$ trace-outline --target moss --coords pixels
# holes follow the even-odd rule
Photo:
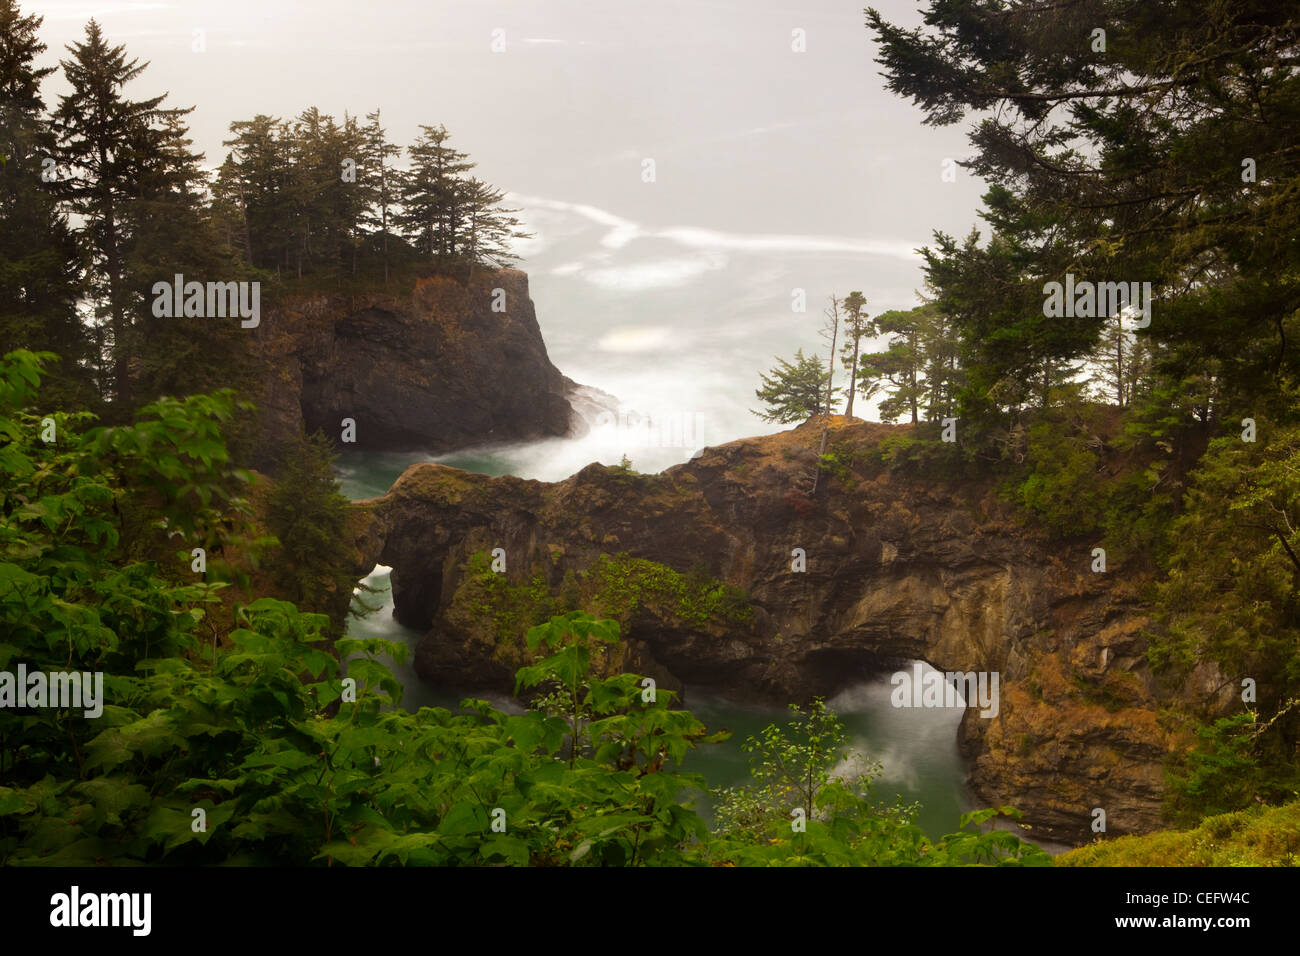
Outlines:
[[[743,591],[709,576],[703,569],[695,568],[684,575],[665,565],[622,553],[613,557],[602,554],[584,577],[589,603],[599,612],[626,622],[639,608],[644,607],[662,616],[674,618],[695,627],[706,627],[712,624],[744,626],[752,620],[753,609]]]
[[[492,572],[490,558],[485,552],[479,552],[470,556],[464,568],[465,574],[452,603],[480,620],[491,622],[491,630],[500,644],[520,641],[527,628],[545,621],[555,613],[559,613],[545,578],[540,572],[535,572],[526,584],[512,584],[503,573]]]
[[[1164,831],[1143,836],[1125,836],[1097,842],[1061,855],[1054,862],[1060,866],[1300,866],[1300,799],[1279,806],[1259,807],[1206,818],[1194,829]]]
[[[443,504],[454,505],[462,502],[471,494],[478,500],[483,500],[486,490],[485,483],[466,473],[451,468],[433,466],[409,470],[399,479],[401,493],[405,496],[425,500],[433,500]]]
[[[866,462],[867,451],[853,442],[833,442],[826,453],[820,456],[822,470],[836,479],[848,490],[853,490],[856,486],[858,476],[856,472],[860,466]]]
[[[1079,675],[1073,676],[1073,683],[1081,700],[1089,704],[1103,707],[1109,712],[1114,713],[1141,702],[1142,698],[1141,687],[1136,675],[1126,672],[1112,672],[1103,675],[1099,681],[1094,681]]]
[[[584,575],[569,569],[553,592],[541,568],[535,565],[526,583],[512,583],[505,574],[492,572],[490,556],[481,551],[470,556],[462,568],[463,576],[446,614],[448,622],[467,635],[471,643],[487,648],[492,659],[514,668],[533,658],[526,649],[524,637],[528,629],[568,610],[581,610],[616,619],[625,626],[637,610],[644,607],[665,620],[677,620],[690,627],[705,628],[748,625],[752,618],[752,608],[745,593],[708,575],[707,570],[696,568],[684,574],[658,563],[621,554],[615,557],[602,554]]]

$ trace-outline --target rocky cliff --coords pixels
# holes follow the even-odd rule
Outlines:
[[[831,446],[846,465],[822,476],[811,500],[793,491],[816,470],[819,425],[710,448],[689,463],[645,477],[595,464],[558,483],[478,476],[435,465],[412,466],[383,498],[356,503],[367,522],[360,543],[366,558],[391,566],[396,613],[403,623],[428,631],[417,650],[417,670],[432,682],[505,689],[524,654],[519,637],[530,616],[580,605],[621,618],[629,650],[624,664],[664,680],[717,689],[731,696],[786,702],[826,693],[921,658],[943,671],[988,671],[1001,675],[997,716],[966,710],[958,740],[971,765],[969,784],[981,804],[1018,806],[1036,836],[1077,844],[1089,840],[1096,807],[1105,810],[1108,833],[1141,833],[1160,826],[1161,760],[1170,743],[1157,723],[1155,687],[1146,666],[1136,580],[1091,572],[1091,543],[1055,544],[1020,527],[991,484],[901,478],[882,465],[874,450],[896,428],[835,418]],[[491,574],[484,561],[496,547],[505,555],[505,574]],[[806,570],[797,570],[796,548],[806,554]]]
[[[417,450],[431,454],[483,444],[531,440],[569,434],[575,423],[568,397],[577,387],[554,367],[547,356],[524,272],[508,269],[480,273],[467,282],[440,276],[421,278],[403,294],[384,293],[284,295],[267,310],[254,334],[263,388],[257,399],[267,460],[256,465],[270,469],[275,449],[301,425],[340,437],[344,418],[355,421],[355,448],[378,450]]]

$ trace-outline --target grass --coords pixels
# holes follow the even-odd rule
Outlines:
[[[1260,807],[1205,818],[1197,827],[1187,830],[1168,830],[1141,836],[1125,836],[1097,842],[1060,855],[1055,860],[1056,866],[1300,866],[1300,799],[1280,806]]]

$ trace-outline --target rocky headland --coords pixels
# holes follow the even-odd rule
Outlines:
[[[272,452],[301,427],[340,437],[344,418],[355,422],[355,449],[436,453],[495,443],[520,442],[573,434],[585,426],[569,401],[579,388],[551,363],[540,332],[526,274],[515,269],[483,270],[467,280],[445,276],[424,276],[402,293],[370,292],[279,296],[255,332],[261,390],[255,399],[261,415],[259,448],[268,449],[258,468],[274,468]]]
[[[734,698],[786,702],[824,694],[919,658],[944,671],[997,671],[1001,698],[996,717],[968,708],[958,733],[974,795],[985,805],[1016,805],[1034,835],[1075,845],[1090,840],[1095,808],[1106,810],[1108,833],[1141,833],[1161,826],[1162,761],[1172,743],[1158,721],[1159,691],[1146,663],[1140,575],[1092,572],[1090,544],[1053,541],[1019,523],[992,482],[902,477],[879,460],[880,442],[908,429],[834,417],[830,445],[841,465],[821,474],[815,493],[807,494],[817,463],[820,423],[709,448],[692,461],[651,476],[595,464],[558,483],[487,477],[432,464],[411,466],[384,497],[357,502],[359,569],[390,565],[397,618],[425,633],[416,653],[417,672],[437,684],[511,691],[513,671],[527,660],[522,631],[547,614],[580,607],[621,620],[626,646],[617,664],[677,686],[709,687]],[[495,548],[506,569],[494,574],[488,563]]]

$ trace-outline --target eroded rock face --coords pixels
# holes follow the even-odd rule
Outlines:
[[[500,442],[526,441],[569,434],[575,422],[568,396],[576,386],[551,365],[540,333],[525,273],[510,269],[479,273],[467,285],[449,277],[421,278],[407,295],[378,294],[317,296],[286,300],[267,312],[256,332],[255,351],[263,357],[263,392],[258,398],[267,458],[256,466],[270,470],[274,465],[274,450],[302,424],[338,437],[345,417],[356,421],[356,448],[376,450],[418,450],[431,453]],[[496,301],[505,311],[492,311]]]
[[[417,669],[427,680],[506,690],[519,655],[465,608],[466,566],[472,554],[505,549],[508,581],[519,586],[540,575],[554,594],[604,555],[624,552],[684,571],[694,566],[749,593],[754,612],[747,625],[690,625],[642,610],[626,626],[629,661],[653,677],[716,689],[734,697],[784,702],[831,694],[866,677],[895,671],[904,659],[924,659],[942,671],[998,671],[1000,698],[996,717],[967,710],[958,738],[971,767],[970,785],[980,803],[1021,808],[1034,836],[1077,844],[1090,839],[1094,807],[1106,809],[1108,834],[1144,832],[1160,826],[1161,760],[1168,746],[1155,722],[1155,687],[1146,668],[1135,582],[1091,572],[1091,544],[1056,545],[1019,528],[990,485],[901,479],[875,464],[834,477],[823,474],[811,503],[789,493],[814,471],[821,426],[810,426],[708,449],[698,459],[654,476],[629,475],[594,464],[557,484],[475,475],[436,465],[413,465],[383,498],[357,503],[372,518],[367,536],[375,560],[391,567],[396,613],[402,623],[428,631],[417,652]],[[831,441],[867,451],[894,428],[835,418]],[[792,571],[796,547],[806,553],[806,572]]]

